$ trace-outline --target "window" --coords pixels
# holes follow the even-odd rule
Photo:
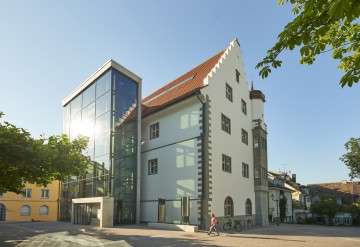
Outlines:
[[[267,179],[267,169],[265,168],[261,168],[261,178],[263,179]]]
[[[232,102],[233,100],[232,92],[232,88],[227,84],[226,85],[226,97],[228,100]]]
[[[47,189],[41,189],[41,193],[40,197],[43,198],[49,198],[49,190]]]
[[[222,170],[226,172],[231,173],[231,157],[227,156],[223,154],[222,157]]]
[[[244,163],[242,163],[242,176],[246,178],[249,178],[249,165]]]
[[[221,121],[222,130],[228,133],[229,134],[231,134],[231,120],[224,115],[222,113],[221,118],[222,123]]]
[[[259,145],[259,141],[258,137],[254,137],[254,149],[257,149]]]
[[[227,197],[225,198],[224,207],[224,216],[226,217],[233,216],[233,201],[231,197]]]
[[[3,196],[3,193],[0,193],[0,198],[4,197]]]
[[[252,215],[252,204],[250,199],[247,199],[245,205],[245,214],[248,215]]]
[[[157,174],[158,172],[158,163],[157,159],[151,159],[153,160],[149,160],[148,163],[148,175],[150,175]]]
[[[31,215],[31,210],[30,206],[26,205],[25,205],[21,207],[20,214],[22,216],[27,216]]]
[[[267,146],[266,139],[262,137],[260,137],[261,147],[262,148],[266,150],[267,148]]]
[[[62,191],[62,197],[64,198],[68,198],[68,191]]]
[[[350,219],[351,218],[347,217],[345,218],[344,219],[344,224],[346,225],[350,225]]]
[[[32,189],[25,188],[24,190],[23,188],[22,197],[25,198],[31,198],[32,196]]]
[[[235,70],[236,74],[236,80],[239,84],[240,80],[240,72],[237,70]]]
[[[150,139],[153,139],[159,137],[159,123],[156,123],[150,126]]]
[[[255,178],[258,179],[260,178],[260,172],[258,167],[256,167],[255,170]]]
[[[40,208],[39,213],[41,215],[48,215],[49,214],[49,210],[48,206],[44,205],[43,204]]]
[[[244,114],[247,115],[247,110],[246,103],[242,98],[241,103],[241,109]]]
[[[242,130],[242,142],[246,144],[247,146],[248,144],[248,132],[243,129]]]

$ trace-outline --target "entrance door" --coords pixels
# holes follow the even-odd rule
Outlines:
[[[0,203],[0,221],[5,221],[6,217],[6,209],[5,205],[4,205]]]
[[[91,215],[90,217],[91,211],[91,204],[87,204],[83,203],[85,204],[75,204],[75,224],[88,225],[90,224],[91,220]]]
[[[88,225],[95,225],[99,226],[100,224],[100,215],[98,215],[98,211],[100,210],[100,203],[81,203],[77,204],[74,204],[75,208],[75,213],[74,218],[75,216],[75,224]]]

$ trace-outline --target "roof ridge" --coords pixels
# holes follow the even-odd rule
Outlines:
[[[176,84],[170,88],[166,90],[144,102],[142,103],[145,104],[146,104],[152,101],[168,92],[189,81],[190,80],[191,80],[196,76],[196,72],[195,74],[189,77],[181,82]]]
[[[147,104],[162,96],[171,91],[172,91],[180,86],[185,84],[188,82],[193,80],[194,79],[198,79],[196,78],[199,74],[198,70],[203,69],[200,71],[207,69],[211,70],[213,67],[212,65],[211,68],[201,68],[204,67],[209,63],[211,63],[213,59],[216,59],[216,64],[215,62],[216,65],[221,56],[217,59],[216,58],[220,55],[221,55],[225,52],[227,48],[226,48],[216,54],[203,62],[200,64],[194,67],[177,78],[169,83],[168,83],[157,90],[143,99],[142,102],[143,104]],[[206,73],[206,74],[201,80],[205,79],[208,73]]]

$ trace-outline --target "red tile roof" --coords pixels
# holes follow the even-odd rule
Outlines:
[[[191,70],[176,79],[145,98],[142,101],[142,110],[143,116],[145,116],[164,108],[172,104],[177,102],[182,99],[194,94],[197,90],[203,87],[203,81],[210,72],[218,62],[224,53],[226,49],[225,49]]]

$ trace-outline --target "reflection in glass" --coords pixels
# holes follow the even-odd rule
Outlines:
[[[67,119],[70,118],[70,104],[67,104],[67,105],[63,107],[63,119]]]
[[[97,136],[106,132],[109,132],[110,130],[111,120],[111,116],[110,112],[108,112],[98,118],[96,120],[95,136]]]
[[[95,157],[97,157],[106,154],[110,152],[110,133],[105,133],[107,134],[101,135],[96,137],[95,142]]]
[[[76,98],[72,100],[70,104],[71,106],[71,116],[72,116],[80,111],[82,107],[82,94],[81,94],[76,97]]]
[[[137,151],[136,136],[137,138],[136,123],[137,108],[133,109],[129,109],[128,113],[123,114],[121,121],[117,122],[116,125],[114,141],[114,153],[113,184],[113,195],[116,202],[115,208],[117,213],[114,215],[116,223],[134,223],[136,214],[136,165],[137,159],[136,155]]]
[[[110,90],[109,92],[102,96],[96,100],[96,117],[98,117],[100,116],[111,109],[111,97]]]
[[[71,140],[73,140],[80,134],[81,126],[81,110],[71,117],[70,128],[70,136]]]
[[[93,120],[92,122],[88,122],[82,123],[79,133],[83,136],[89,137],[90,138],[94,138],[95,123]]]
[[[95,118],[95,102],[94,102],[90,104],[83,109],[82,114],[82,122],[84,122],[93,121]]]
[[[94,83],[83,92],[83,107],[84,107],[93,102],[94,100],[95,102],[95,83]]]
[[[114,71],[114,85],[115,91],[121,93],[132,101],[138,100],[137,99],[137,83],[134,82],[128,78],[121,74],[116,71]]]
[[[72,198],[78,198],[108,196],[114,196],[114,224],[135,223],[136,213],[136,191],[137,147],[137,106],[138,87],[137,83],[111,69],[67,105],[64,109],[64,131],[71,133],[70,137],[74,138],[80,133],[90,138],[87,149],[83,153],[91,157],[92,161],[83,177],[72,176],[62,183],[62,189],[60,221],[71,221],[72,203]],[[110,84],[113,77],[114,83]]]
[[[99,165],[103,166],[103,168],[107,170],[107,174],[110,167],[110,163],[109,154],[107,154],[102,156],[97,157],[94,159],[95,163],[97,163]]]
[[[106,92],[110,90],[111,86],[111,71],[108,71],[107,73],[103,75],[100,79],[97,80],[96,85],[96,98],[98,98]]]
[[[71,134],[70,133],[70,119],[65,119],[63,122],[63,133],[67,135]]]
[[[88,143],[88,147],[83,151],[83,154],[87,156],[90,156],[91,159],[95,158],[94,157],[94,139],[90,139]]]

